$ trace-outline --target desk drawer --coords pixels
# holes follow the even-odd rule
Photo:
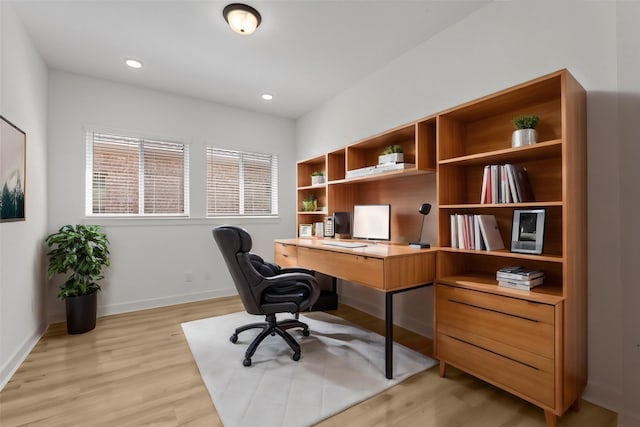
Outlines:
[[[289,245],[281,243],[276,242],[274,245],[274,259],[276,264],[282,267],[293,267],[298,265],[297,253],[298,249],[296,245]]]
[[[384,264],[382,259],[345,253],[299,247],[298,250],[298,259],[301,265],[311,269],[325,274],[377,288],[383,289],[384,283]]]

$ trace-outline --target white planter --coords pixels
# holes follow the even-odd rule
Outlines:
[[[512,137],[512,147],[519,147],[527,145],[534,144],[537,142],[537,131],[534,129],[518,129],[513,132]]]
[[[401,163],[404,161],[404,157],[403,153],[390,153],[392,154],[387,154],[378,156],[378,164],[393,163]]]
[[[312,185],[317,185],[322,184],[325,182],[325,178],[323,175],[320,175],[316,176],[311,176]]]

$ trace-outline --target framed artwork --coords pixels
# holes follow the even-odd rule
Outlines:
[[[25,221],[25,180],[26,158],[26,133],[0,115],[0,222],[19,221]]]
[[[513,213],[511,240],[511,252],[534,254],[542,254],[543,250],[545,219],[546,209],[516,209]]]
[[[300,224],[299,228],[300,228],[299,232],[299,236],[302,237],[312,237],[312,231],[313,227],[312,224]]]

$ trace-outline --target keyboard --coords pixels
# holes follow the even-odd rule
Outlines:
[[[353,248],[366,247],[367,245],[368,244],[357,242],[352,242],[330,241],[325,241],[327,242],[322,242],[323,245],[327,245],[332,246],[347,248]]]

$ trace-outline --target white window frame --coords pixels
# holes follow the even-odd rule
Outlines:
[[[206,174],[207,178],[206,187],[206,202],[205,206],[207,218],[277,218],[279,214],[278,191],[278,156],[274,154],[259,153],[237,150],[219,148],[211,146],[206,146]],[[208,178],[209,158],[213,153],[235,155],[239,155],[239,169],[238,173],[239,177],[239,212],[234,214],[228,213],[215,214],[209,212],[209,185]],[[244,160],[245,156],[254,156],[268,158],[271,165],[271,213],[258,215],[245,213],[244,198],[245,200],[245,173]]]
[[[186,218],[190,216],[190,187],[189,183],[190,167],[189,144],[178,141],[171,141],[166,139],[148,138],[143,138],[138,136],[124,135],[120,132],[101,131],[101,132],[91,130],[86,132],[86,156],[85,167],[86,171],[85,182],[85,216],[96,218],[154,218],[171,217]],[[103,135],[109,137],[137,141],[139,153],[138,160],[138,213],[93,213],[93,184],[94,180],[93,171],[93,148],[95,135]],[[145,143],[149,143],[160,144],[164,143],[171,144],[177,144],[183,146],[183,180],[184,184],[183,197],[183,213],[144,213],[144,163],[143,148]]]

